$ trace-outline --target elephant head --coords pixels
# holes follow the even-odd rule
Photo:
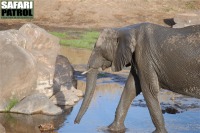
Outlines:
[[[75,123],[79,123],[82,117],[86,111],[89,105],[95,90],[95,87],[99,68],[102,68],[102,70],[107,69],[105,68],[111,67],[112,71],[120,71],[124,66],[129,65],[130,65],[132,58],[133,53],[135,46],[135,41],[130,35],[130,33],[125,30],[113,29],[107,29],[103,30],[98,39],[95,45],[91,55],[88,62],[88,67],[86,83],[86,91],[84,99],[78,114],[75,120]]]

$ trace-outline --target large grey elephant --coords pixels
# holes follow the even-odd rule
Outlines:
[[[121,28],[109,29],[105,29],[100,35],[97,41],[88,63],[89,70],[87,74],[86,93],[82,105],[76,118],[74,123],[79,123],[81,119],[88,107],[94,92],[99,67],[100,68],[105,69],[109,67],[114,71],[120,71],[125,66],[132,66],[126,83],[118,106],[116,112],[114,122],[109,127],[110,130],[116,131],[125,130],[124,122],[128,109],[133,99],[141,92],[143,93],[145,99],[153,122],[156,128],[155,133],[163,133],[167,132],[165,127],[164,120],[158,98],[158,93],[160,88],[168,89],[174,92],[198,98],[200,98],[200,25],[176,29],[169,28],[149,23],[143,23],[141,24],[133,25]]]

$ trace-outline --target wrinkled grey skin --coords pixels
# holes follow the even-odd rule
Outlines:
[[[107,29],[103,31],[98,39],[88,63],[89,68],[93,68],[94,69],[87,74],[87,79],[86,92],[84,100],[74,123],[79,123],[83,115],[88,107],[95,89],[96,79],[98,72],[98,67],[103,69],[111,67],[113,71],[120,71],[125,66],[131,65],[131,69],[118,106],[116,112],[114,122],[109,127],[110,130],[115,131],[121,131],[125,129],[124,122],[128,109],[133,99],[141,92],[143,93],[145,99],[153,122],[156,128],[155,133],[163,133],[167,132],[165,128],[164,120],[158,98],[158,93],[160,88],[168,89],[174,92],[198,98],[200,98],[200,26],[190,26],[185,28],[177,29],[168,28],[153,24],[147,23],[141,23],[143,24],[133,25],[116,29]]]
[[[55,68],[54,76],[53,81],[53,86],[54,92],[60,91],[59,90],[61,86],[62,85],[67,87],[67,89],[71,89],[72,87],[77,88],[77,81],[74,76],[74,70],[68,59],[62,55],[58,55],[56,59]]]

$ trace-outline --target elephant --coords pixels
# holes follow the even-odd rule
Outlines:
[[[153,123],[155,127],[154,133],[167,133],[158,97],[158,95],[160,88],[166,89],[177,93],[198,98],[200,98],[200,25],[184,27],[175,29],[150,23],[141,23],[119,28],[109,28],[103,30],[98,38],[88,62],[88,68],[86,82],[86,93],[79,111],[74,122],[79,123],[82,117],[88,108],[93,95],[94,94],[97,77],[100,68],[103,70],[110,67],[112,71],[116,72],[120,71],[124,67],[131,66],[130,72],[129,74],[116,111],[114,121],[108,126],[108,130],[115,131],[125,131],[124,121],[128,110],[134,98],[142,92],[145,100]]]

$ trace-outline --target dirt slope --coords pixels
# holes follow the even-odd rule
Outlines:
[[[140,0],[47,0],[35,0],[35,16],[34,20],[25,20],[28,21],[32,21],[40,24],[57,26],[62,27],[85,28],[92,28],[113,27],[122,26],[136,23],[145,22],[151,22],[164,25],[163,19],[169,18],[173,18],[177,13],[182,13],[194,10],[200,9],[200,0]],[[21,20],[0,20],[0,22],[10,23],[25,22]]]

